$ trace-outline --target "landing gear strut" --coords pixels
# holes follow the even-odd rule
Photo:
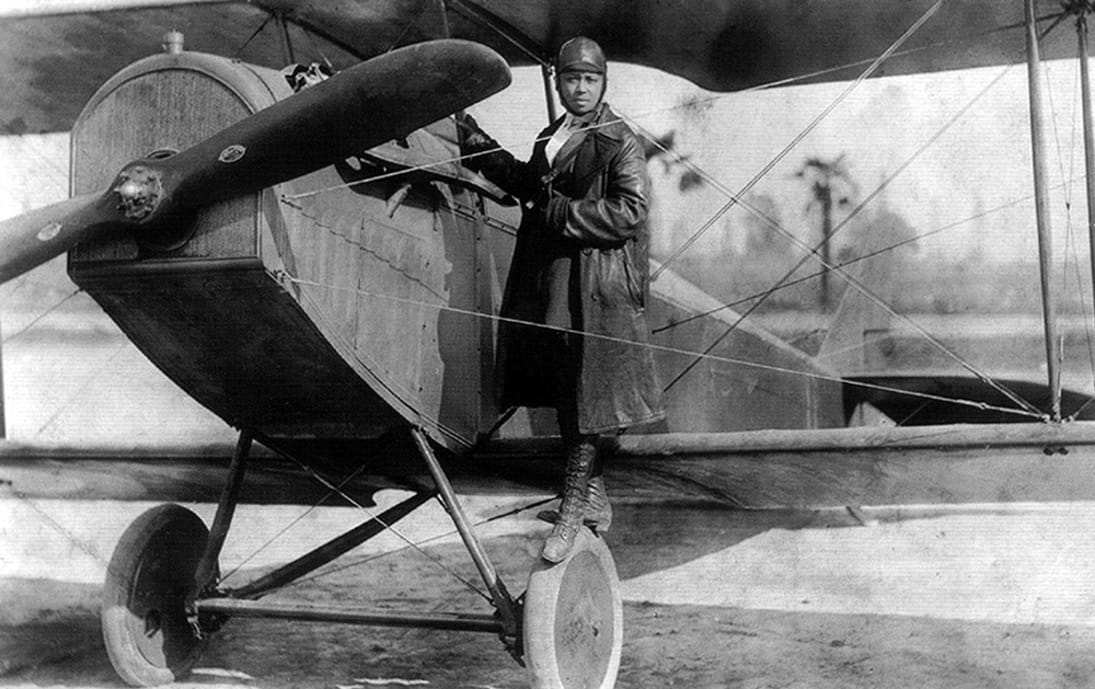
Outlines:
[[[252,437],[250,431],[242,431],[210,533],[196,514],[178,505],[162,505],[145,512],[129,526],[115,550],[107,575],[102,612],[103,635],[112,664],[122,679],[135,687],[163,684],[184,676],[198,659],[211,633],[230,617],[258,617],[496,633],[513,657],[528,668],[531,685],[534,689],[613,688],[622,647],[622,611],[616,567],[605,543],[584,527],[571,554],[556,566],[540,560],[533,568],[525,596],[512,598],[487,556],[423,430],[412,431],[414,442],[432,477],[436,491],[417,493],[337,538],[247,584],[234,589],[218,588],[218,559],[235,511]],[[259,598],[315,570],[384,530],[433,497],[438,497],[452,519],[488,589],[494,614],[372,611],[263,601]]]

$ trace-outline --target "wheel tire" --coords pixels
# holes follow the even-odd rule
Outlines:
[[[187,617],[188,598],[192,595],[193,578],[208,537],[208,531],[201,519],[192,512],[178,505],[169,504],[155,507],[143,513],[127,528],[113,553],[104,585],[101,613],[101,624],[105,645],[112,664],[122,680],[133,686],[152,686],[171,682],[187,674],[206,644],[195,632]]]
[[[623,635],[622,603],[617,572],[609,549],[602,540],[583,527],[571,552],[562,562],[552,565],[542,560],[533,568],[525,598],[523,621],[525,659],[533,689],[610,689],[614,686],[620,663]]]

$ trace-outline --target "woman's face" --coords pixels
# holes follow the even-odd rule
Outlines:
[[[573,115],[580,116],[590,113],[597,107],[602,98],[605,82],[603,74],[595,72],[586,71],[568,70],[559,75],[557,81],[557,89],[564,106]]]

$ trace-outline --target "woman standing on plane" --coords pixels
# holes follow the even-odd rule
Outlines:
[[[525,204],[502,306],[498,350],[502,406],[555,407],[566,454],[563,499],[558,513],[544,513],[555,525],[543,548],[542,558],[560,563],[571,550],[583,521],[599,531],[607,530],[611,519],[598,452],[598,436],[664,418],[660,386],[649,347],[645,308],[648,286],[648,233],[646,225],[649,187],[643,150],[634,132],[615,115],[604,100],[607,77],[605,56],[595,41],[578,36],[561,45],[555,62],[556,88],[567,112],[539,135],[530,162],[521,162],[502,149],[468,117],[464,117],[465,152],[473,154],[464,164],[479,171]]]

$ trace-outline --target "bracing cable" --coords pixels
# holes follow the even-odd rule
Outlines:
[[[441,569],[489,602],[492,600],[490,596],[477,586],[448,567],[435,556],[427,552],[391,524],[387,524],[374,513],[339,487],[293,456],[278,452],[284,457],[295,463],[316,481],[361,511],[372,520],[380,524],[414,550]]]
[[[1029,201],[1033,198],[1033,194],[1028,194],[965,218],[916,235],[834,265],[834,269],[844,269],[856,264],[876,257],[947,231],[989,216],[995,213]],[[652,328],[651,333],[657,334],[714,314],[764,297],[769,291],[768,290],[746,296],[668,323],[664,325]],[[785,282],[777,287],[777,291],[815,279],[825,272],[825,269]],[[1059,188],[1065,183],[1062,183],[1050,188]]]
[[[383,294],[361,288],[342,287],[280,274],[279,279],[303,286],[346,292],[407,305],[429,308],[455,314],[487,319],[549,331],[575,334],[587,338],[593,338],[626,346],[643,347],[663,353],[693,357],[699,356],[706,360],[778,373],[839,383],[846,385],[927,399],[1022,416],[1035,419],[1046,419],[1045,414],[1029,408],[1004,407],[975,401],[958,399],[888,387],[859,381],[846,380],[840,377],[812,371],[805,371],[740,359],[651,343],[636,342],[631,340],[528,321],[404,297]]]
[[[330,567],[309,576],[300,578],[285,587],[296,586],[327,577],[339,572],[362,566],[387,557],[394,556],[412,548],[409,544],[397,549],[373,554],[354,560],[346,562],[336,567]],[[526,511],[544,506],[559,499],[553,496],[516,507],[500,514],[485,518],[472,524],[473,528],[477,528],[504,518],[510,517]],[[416,546],[420,547],[455,536],[460,533],[456,528],[416,542]]]
[[[878,70],[885,61],[935,14],[945,0],[938,0],[916,21],[885,51],[877,58],[797,135],[772,159],[735,195],[665,260],[660,268],[653,273],[650,278],[652,282],[704,234],[749,191],[758,183],[803,140],[815,129],[865,80]]]
[[[779,232],[806,251],[800,260],[760,298],[752,304],[718,337],[702,353],[708,354],[727,337],[773,293],[791,279],[795,272],[811,258],[822,264],[825,269],[834,272],[851,286],[892,315],[908,323],[937,348],[981,380],[995,389],[1020,407],[1032,412],[1036,409],[1026,401],[952,351],[925,329],[906,315],[898,313],[857,280],[842,270],[825,262],[817,253],[821,245],[810,247],[782,227],[774,220],[739,197],[731,199],[749,210],[771,228]],[[932,145],[1010,71],[1010,66],[1005,69],[958,111],[932,136],[845,217],[822,242],[828,242],[843,229],[849,226],[850,221],[884,191],[886,187]],[[698,364],[702,358],[698,357],[665,386],[666,390],[670,389]],[[703,176],[725,194],[733,194],[727,189],[689,161],[682,161]]]
[[[282,201],[287,202],[328,192],[372,183],[442,166],[449,165],[492,153],[497,149],[429,162],[351,182],[282,196]],[[705,103],[733,97],[741,94],[762,91],[809,81],[828,75],[870,64],[873,60],[861,60],[834,67],[807,73],[731,92],[714,95],[697,102]],[[894,53],[889,57],[896,57],[930,50],[948,45],[991,37],[996,34],[1021,28],[1023,23],[1002,26],[966,37],[953,39]],[[646,111],[633,116],[633,119],[640,120],[686,107],[682,104],[656,110]],[[1038,22],[1053,19],[1059,20],[1066,13],[1060,12],[1038,18]],[[530,140],[531,145],[550,138],[546,136]],[[597,125],[603,127],[615,124],[619,120],[615,120]],[[543,62],[542,58],[529,55],[539,62]],[[510,38],[500,31],[498,32],[505,37]]]
[[[238,572],[257,556],[263,552],[303,519],[320,507],[328,500],[336,495],[366,470],[371,465],[371,461],[367,461],[360,464],[342,480],[338,484],[336,489],[328,489],[326,493],[290,522],[238,563],[234,568],[220,578],[218,583],[222,583]],[[374,457],[385,449],[381,447],[374,453]]]
[[[2,344],[7,344],[33,328],[40,322],[83,291],[81,288],[77,288],[43,312],[39,314],[27,324],[17,331],[3,338]]]

